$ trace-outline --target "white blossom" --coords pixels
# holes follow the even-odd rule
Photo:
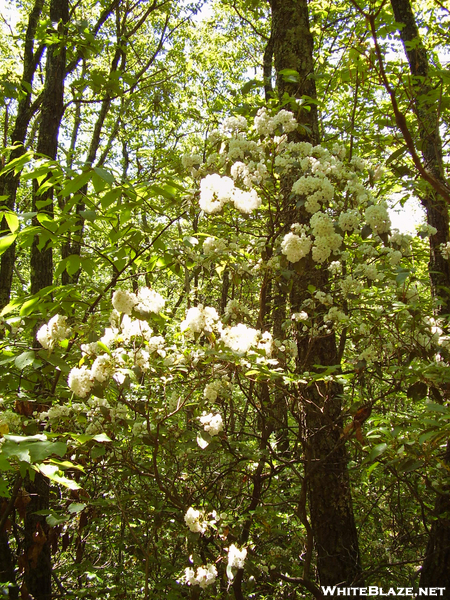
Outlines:
[[[94,362],[91,369],[91,376],[99,382],[103,382],[107,380],[113,374],[114,366],[113,362],[111,358],[108,354],[104,354],[97,357]]]
[[[445,243],[447,244],[440,244],[440,250],[442,255],[444,259],[449,260],[450,258],[450,242]]]
[[[67,317],[57,314],[49,320],[48,324],[44,324],[38,331],[36,335],[36,339],[44,349],[52,349],[57,341],[62,341],[71,335],[71,329],[66,324]]]
[[[281,246],[282,253],[285,254],[289,262],[295,263],[307,255],[310,251],[312,244],[311,238],[303,234],[299,236],[291,232],[284,236]]]
[[[90,372],[84,364],[80,369],[76,367],[71,370],[68,377],[68,383],[69,387],[77,396],[81,397],[85,397],[89,394],[92,389],[94,382]]]
[[[133,309],[138,302],[137,296],[133,293],[123,290],[118,289],[114,293],[112,299],[112,304],[115,309],[120,313],[124,313],[130,315]]]
[[[204,240],[203,245],[203,252],[208,256],[212,254],[222,252],[226,249],[227,245],[224,240],[210,237],[209,237]]]
[[[261,200],[258,196],[255,190],[245,191],[238,188],[234,188],[232,199],[236,209],[245,214],[250,214],[254,210],[260,207],[261,203]]]
[[[151,339],[152,330],[147,322],[141,320],[135,319],[131,319],[126,313],[122,319],[121,328],[121,336],[125,342],[129,342],[133,338],[137,337],[141,337],[147,340]]]
[[[241,354],[246,353],[251,347],[256,345],[259,334],[259,331],[248,327],[244,324],[239,324],[233,327],[228,327],[223,330],[221,334],[221,338],[225,345],[235,352]]]
[[[212,413],[207,414],[205,411],[199,419],[204,428],[204,430],[212,436],[218,435],[223,429],[223,421],[221,415],[217,414],[213,415]]]
[[[231,201],[234,188],[234,183],[232,179],[228,177],[222,177],[217,174],[211,174],[202,179],[200,185],[200,208],[207,213],[212,214],[220,211],[227,202]]]
[[[233,567],[239,569],[243,569],[245,561],[247,554],[247,549],[243,547],[240,551],[236,546],[237,545],[232,544],[228,549],[228,566]]]
[[[220,328],[219,316],[215,308],[211,307],[203,307],[203,305],[197,305],[199,306],[188,309],[185,320],[180,325],[181,331],[185,331],[189,329],[191,333],[211,332],[215,329]]]
[[[202,566],[197,568],[197,572],[195,574],[195,570],[189,567],[185,569],[185,583],[188,585],[199,585],[203,589],[210,585],[214,583],[216,579],[218,574],[215,565],[211,564],[207,564],[206,566]]]
[[[243,116],[230,116],[225,119],[222,123],[222,129],[225,131],[234,132],[243,131],[247,130],[248,126],[247,119]]]
[[[216,380],[209,383],[205,386],[203,394],[204,398],[212,402],[214,402],[217,398],[222,388],[222,383],[218,380]]]
[[[344,231],[351,231],[357,228],[360,222],[361,218],[357,210],[349,210],[340,214],[338,220],[340,228]]]
[[[143,287],[139,289],[137,296],[138,303],[135,307],[135,310],[139,313],[143,314],[150,313],[160,313],[164,309],[165,303],[165,299],[157,292],[147,287]]]
[[[208,524],[207,520],[205,520],[203,512],[197,510],[190,506],[184,517],[185,523],[190,530],[195,533],[203,533],[206,531]]]
[[[365,216],[367,223],[371,228],[373,232],[378,234],[390,231],[391,223],[386,204],[370,205],[365,211]]]

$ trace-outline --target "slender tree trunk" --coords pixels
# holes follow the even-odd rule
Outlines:
[[[411,81],[414,99],[414,110],[417,120],[422,156],[426,166],[436,178],[444,181],[444,166],[442,156],[442,144],[439,132],[439,107],[432,81],[429,72],[429,65],[426,50],[422,42],[411,5],[409,0],[390,0],[396,21],[403,24],[399,31],[408,60],[412,77]],[[439,246],[449,242],[449,220],[448,207],[443,199],[428,186],[425,195],[421,198],[427,214],[427,222],[438,230],[435,235],[430,236],[430,252],[429,271],[433,298],[439,302],[437,313],[449,315],[450,311],[450,274],[449,261],[442,256]],[[434,513],[435,519],[431,526],[425,557],[420,576],[420,587],[446,587],[444,598],[450,599],[450,488],[436,497]],[[450,440],[443,460],[450,466]]]
[[[411,81],[414,100],[414,111],[417,118],[418,132],[423,160],[427,169],[438,179],[445,183],[444,170],[442,155],[442,144],[439,131],[439,99],[437,91],[434,87],[429,74],[429,67],[426,49],[423,45],[409,0],[390,0],[396,21],[404,25],[399,31],[408,60],[412,77]],[[445,314],[450,314],[450,274],[449,261],[443,258],[439,248],[440,244],[446,244],[449,240],[449,220],[448,207],[444,200],[428,185],[425,194],[420,198],[426,210],[428,223],[437,229],[437,234],[430,236],[430,255],[429,270],[433,296],[440,299],[442,306],[440,313]]]
[[[22,97],[18,105],[17,114],[11,138],[12,144],[21,144],[16,149],[12,151],[9,160],[18,159],[24,152],[23,146],[32,114],[31,107],[31,89],[35,72],[43,51],[43,47],[39,47],[34,53],[34,41],[36,30],[45,0],[36,0],[29,16],[24,47],[24,65],[21,85]],[[0,309],[9,303],[10,298],[16,253],[14,244],[1,256],[0,271]],[[21,175],[15,175],[13,171],[0,178],[0,195],[8,197],[5,203],[8,209],[14,211],[17,191]],[[1,225],[2,230],[9,229],[4,218]]]
[[[361,574],[357,533],[354,520],[345,446],[340,440],[342,431],[341,416],[342,387],[336,383],[307,385],[300,391],[298,404],[303,413],[305,431],[304,448],[306,462],[305,473],[307,484],[311,525],[317,557],[317,568],[321,585],[352,584]],[[272,35],[274,43],[274,56],[279,98],[284,102],[288,96],[299,99],[303,96],[316,97],[315,83],[313,77],[313,39],[310,31],[307,0],[272,0]],[[298,372],[317,370],[316,364],[322,367],[339,364],[338,355],[334,334],[310,341],[304,337],[299,328],[297,342],[299,351]],[[318,267],[310,258],[302,275],[292,272],[293,283],[290,295],[291,308],[293,312],[299,311],[302,303],[308,296],[307,287],[312,284],[316,289],[326,291],[328,286],[327,269]],[[293,101],[291,107],[300,125],[298,132],[291,136],[292,142],[307,141],[315,144],[319,142],[319,130],[316,104],[311,104],[309,112]],[[282,182],[285,197],[283,213],[286,231],[293,222],[309,223],[309,215],[303,210],[291,205],[289,198],[295,175]],[[292,69],[298,72],[298,82],[286,81],[283,75],[283,69]]]
[[[65,26],[69,17],[68,0],[52,0],[50,7],[50,14],[52,22],[58,23],[58,42],[49,46],[47,52],[45,80],[37,147],[37,152],[56,160],[59,129],[63,113],[64,83],[66,72]],[[39,248],[39,236],[35,236],[31,250],[30,269],[31,291],[33,295],[43,288],[52,285],[53,279],[53,260],[51,243]],[[33,187],[33,211],[38,212],[42,206],[49,217],[53,217],[53,191],[51,187],[41,195],[37,194],[38,185],[35,180]],[[39,222],[34,218],[34,225],[39,226]]]
[[[48,47],[46,64],[45,81],[38,137],[37,152],[55,160],[57,153],[59,129],[63,113],[64,83],[66,72],[66,52],[65,31],[69,16],[68,0],[52,0],[50,6],[50,15],[52,22],[58,23],[58,42]],[[36,600],[51,600],[51,559],[48,538],[49,528],[44,517],[35,513],[49,508],[49,480],[38,473],[32,482],[29,478],[26,482],[26,488],[31,500],[27,507],[25,523],[24,549],[26,564],[24,585],[27,592]],[[53,283],[53,265],[52,248],[50,243],[39,249],[39,236],[35,236],[31,250],[30,269],[32,295]],[[37,194],[38,186],[37,182],[33,182],[33,211],[44,210],[49,216],[53,216],[53,193],[52,188],[40,195]],[[39,225],[36,219],[35,225]]]

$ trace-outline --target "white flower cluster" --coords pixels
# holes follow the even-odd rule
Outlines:
[[[190,507],[187,511],[184,517],[185,523],[191,532],[198,533],[204,533],[208,526],[208,521],[205,517],[203,512]]]
[[[153,290],[147,287],[143,287],[139,289],[137,296],[138,303],[135,307],[135,311],[143,315],[150,313],[160,313],[163,309],[165,305],[165,300],[160,294]]]
[[[360,222],[361,218],[357,210],[349,210],[345,212],[342,212],[339,216],[339,221],[338,219],[339,227],[344,231],[352,231],[357,228]]]
[[[405,249],[409,248],[410,244],[412,240],[412,236],[402,233],[395,229],[389,237],[389,242],[398,246]]]
[[[321,263],[328,259],[332,251],[337,251],[341,245],[344,238],[335,232],[334,225],[329,215],[322,212],[316,212],[311,218],[310,223],[312,228],[312,232],[315,237],[314,245],[312,251],[312,257],[315,262]]]
[[[349,274],[346,278],[339,282],[344,298],[351,294],[355,294],[356,295],[360,293],[362,289],[362,285],[361,282],[355,279]]]
[[[227,243],[222,239],[218,238],[207,237],[203,243],[203,252],[208,256],[216,253],[220,253],[224,251],[227,247]]]
[[[300,311],[302,312],[292,314],[291,318],[293,321],[302,322],[307,321],[309,318],[308,313],[304,311]]]
[[[342,273],[342,263],[338,261],[332,261],[328,266],[328,269],[332,275],[337,275]]]
[[[326,176],[321,177],[303,176],[292,185],[292,192],[295,194],[308,196],[305,204],[305,208],[308,212],[313,214],[320,210],[322,203],[332,201],[334,194],[334,187]]]
[[[221,325],[218,314],[215,308],[206,306],[200,305],[188,309],[185,320],[181,322],[180,327],[182,332],[186,332],[188,329],[188,335],[192,334],[205,332],[210,333],[214,330],[221,330]]]
[[[94,362],[91,368],[91,377],[99,382],[103,382],[110,378],[114,371],[114,364],[111,356],[107,354],[102,355],[97,357]]]
[[[266,331],[261,334],[258,344],[257,348],[264,351],[267,357],[271,357],[273,352],[275,343],[274,342],[272,334],[268,331]]]
[[[188,567],[185,571],[185,583],[188,585],[199,585],[203,589],[214,583],[216,579],[218,574],[215,565],[211,564],[207,564],[206,566],[202,566],[197,568],[196,574],[193,568]]]
[[[371,228],[373,232],[377,234],[384,233],[389,231],[391,226],[391,221],[388,212],[387,206],[383,203],[376,205],[372,205],[366,208],[365,213],[365,218],[368,224]]]
[[[229,202],[233,203],[236,209],[245,214],[249,214],[261,205],[261,200],[258,196],[255,190],[245,191],[235,187],[233,180],[226,176],[222,177],[217,174],[211,174],[202,179],[200,185],[200,199],[199,203],[202,210],[209,214],[220,212],[225,204]]]
[[[390,249],[389,254],[388,252],[387,257],[391,266],[397,266],[401,261],[403,256],[401,251],[399,250],[394,250]]]
[[[116,290],[112,297],[112,304],[115,310],[119,312],[125,314],[130,315],[135,305],[138,303],[137,296],[133,293],[123,290]]]
[[[184,168],[189,169],[193,167],[197,167],[201,165],[203,161],[202,156],[198,154],[191,154],[187,155],[183,155],[181,159],[182,164]]]
[[[114,309],[120,313],[131,315],[133,310],[144,315],[151,313],[159,313],[164,307],[165,301],[160,294],[147,287],[144,287],[139,289],[137,294],[123,290],[116,290],[113,295],[112,302]]]
[[[293,263],[297,262],[307,255],[310,251],[312,244],[311,238],[303,234],[300,236],[294,233],[290,232],[284,236],[281,246],[282,253],[286,255],[288,261]]]
[[[330,321],[338,323],[340,322],[344,322],[348,321],[348,316],[342,311],[337,308],[338,307],[333,306],[329,310],[327,314],[325,315],[324,320],[326,321]]]
[[[213,415],[212,413],[207,414],[205,411],[199,419],[204,428],[204,430],[212,436],[218,435],[223,429],[223,421],[221,415],[217,414]]]
[[[266,136],[271,136],[281,126],[283,133],[288,133],[294,131],[297,127],[297,122],[291,111],[281,110],[274,116],[270,117],[265,108],[261,108],[258,112],[254,120],[255,129],[258,134]]]
[[[233,567],[239,569],[243,569],[244,567],[245,560],[247,556],[247,548],[243,548],[240,550],[233,543],[228,549],[228,566]]]
[[[203,394],[204,398],[212,402],[216,400],[222,389],[222,384],[220,380],[216,380],[209,383],[205,386]]]
[[[152,330],[147,322],[141,320],[135,319],[131,319],[129,315],[125,313],[122,320],[121,325],[121,330],[120,337],[123,341],[128,342],[133,338],[140,337],[149,340],[152,334]],[[113,329],[112,332],[116,338],[118,331]]]
[[[44,349],[50,350],[54,348],[56,342],[64,340],[71,335],[71,329],[66,324],[67,317],[57,314],[49,320],[48,324],[44,324],[38,331],[36,335],[37,340]]]
[[[243,131],[247,130],[248,126],[247,119],[243,116],[230,116],[223,121],[221,127],[223,131],[228,131],[233,133],[236,132]]]
[[[84,365],[80,368],[75,367],[71,370],[68,377],[68,384],[70,389],[74,392],[76,396],[85,397],[89,394],[92,389],[94,385],[94,381],[91,375],[91,371]]]
[[[260,332],[259,331],[248,327],[244,324],[241,323],[233,327],[226,327],[221,333],[221,338],[224,344],[237,354],[245,354],[252,346],[256,346]]]
[[[224,314],[229,320],[235,318],[243,316],[250,316],[250,311],[243,303],[236,299],[230,299],[226,305]]]
[[[364,351],[359,354],[359,360],[364,360],[369,364],[373,362],[379,358],[380,354],[379,350],[376,349],[373,345],[369,345]]]

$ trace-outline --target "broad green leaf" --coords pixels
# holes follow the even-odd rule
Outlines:
[[[18,230],[19,226],[19,220],[16,214],[11,212],[7,212],[3,214],[5,218],[12,233],[14,233]]]
[[[370,461],[373,461],[386,451],[387,447],[387,443],[380,443],[372,448],[369,458]]]
[[[0,255],[4,253],[15,241],[17,237],[17,234],[8,234],[0,238]]]
[[[33,297],[23,303],[19,313],[21,317],[22,316],[27,316],[34,312],[35,308],[42,302],[42,299],[37,297]]]
[[[34,362],[36,356],[35,352],[31,351],[26,351],[16,357],[15,361],[14,361],[17,368],[21,370],[30,365]]]

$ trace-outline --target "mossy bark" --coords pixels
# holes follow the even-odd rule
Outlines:
[[[345,445],[342,440],[342,387],[336,383],[327,384],[320,382],[300,388],[295,409],[302,413],[304,459],[310,519],[317,559],[317,571],[321,585],[350,585],[357,581],[362,584],[357,532],[354,519]],[[295,142],[306,141],[316,144],[320,141],[314,74],[313,39],[310,29],[307,0],[272,0],[272,34],[278,96],[280,101],[293,111],[301,127],[289,137]],[[335,334],[308,339],[299,329],[297,333],[298,358],[297,365],[298,373],[317,371],[339,363]],[[285,296],[293,313],[299,311],[303,301],[309,297],[308,286],[312,285],[318,290],[327,291],[328,279],[326,268],[317,265],[310,259],[304,259],[302,273],[293,270],[289,296]],[[296,177],[294,173],[281,182],[284,199],[283,216],[286,232],[292,223],[309,223],[309,214],[293,205],[289,195]]]

